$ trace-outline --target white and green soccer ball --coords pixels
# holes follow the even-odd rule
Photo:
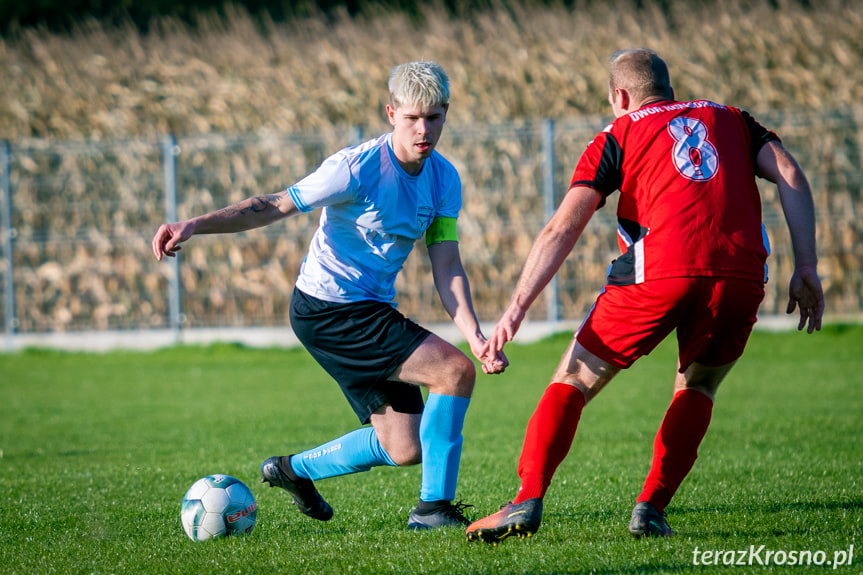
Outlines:
[[[201,478],[192,485],[184,496],[181,509],[181,522],[186,533],[193,541],[201,541],[226,536],[242,535],[251,533],[255,525],[257,513],[257,503],[250,489],[241,481],[231,476],[220,474],[215,474]]]

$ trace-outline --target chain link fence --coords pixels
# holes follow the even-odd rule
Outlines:
[[[252,196],[282,190],[316,168],[331,152],[377,134],[363,134],[357,129],[334,129],[307,134],[209,135],[147,140],[75,142],[26,139],[0,143],[0,272],[3,303],[0,319],[9,340],[20,334],[95,331],[287,326],[289,296],[319,214],[315,212],[244,234],[197,237],[184,245],[179,257],[158,264],[153,257],[149,240],[163,221],[188,218]],[[610,119],[594,117],[582,120],[495,125],[447,126],[439,149],[459,170],[463,183],[463,210],[458,224],[462,255],[469,276],[477,311],[483,321],[494,321],[506,306],[532,242],[566,191],[573,167],[585,145]],[[862,110],[830,113],[778,113],[758,116],[760,121],[778,132],[809,176],[816,202],[820,264],[830,315],[857,315],[863,308],[863,226],[860,222]],[[555,280],[532,309],[529,319],[571,320],[583,317],[603,284],[607,266],[617,255],[615,198],[595,216]],[[774,185],[761,181],[765,222],[771,240],[770,277],[762,314],[784,313],[787,282],[793,268],[790,243]],[[424,246],[420,241],[397,282],[399,309],[423,323],[448,320],[435,294]]]

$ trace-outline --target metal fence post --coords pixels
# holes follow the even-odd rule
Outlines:
[[[172,135],[167,135],[162,142],[163,171],[164,181],[164,197],[165,217],[167,222],[175,222],[177,218],[176,173],[176,156],[180,151]],[[171,267],[171,272],[168,277],[169,328],[173,330],[175,343],[180,343],[182,339],[182,329],[183,317],[181,313],[179,259],[175,257],[169,259]]]
[[[2,257],[5,264],[3,268],[3,293],[4,329],[6,336],[6,346],[9,351],[14,350],[14,337],[18,323],[15,313],[13,261],[13,242],[17,231],[11,226],[12,197],[11,199],[10,162],[11,156],[9,142],[4,140],[0,145],[0,169],[2,173],[0,184],[0,226],[0,242],[2,242]]]
[[[549,118],[542,121],[542,143],[543,165],[542,174],[544,221],[548,222],[554,213],[555,209],[554,164],[554,121]],[[557,274],[551,280],[546,289],[547,295],[547,320],[554,323],[560,318],[559,309],[558,284]]]

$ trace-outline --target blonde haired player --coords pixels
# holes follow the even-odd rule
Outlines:
[[[291,304],[291,327],[305,347],[340,386],[362,424],[372,424],[298,454],[271,457],[261,465],[262,481],[289,491],[300,512],[321,521],[331,519],[333,510],[312,482],[376,467],[422,464],[421,499],[407,521],[411,530],[467,525],[462,506],[454,502],[460,460],[463,422],[475,382],[474,363],[455,347],[402,315],[396,308],[394,282],[416,240],[424,236],[439,298],[487,373],[501,373],[508,364],[502,352],[486,356],[486,343],[473,308],[468,281],[460,259],[455,223],[461,206],[461,181],[454,167],[435,150],[449,109],[449,81],[442,67],[430,62],[413,62],[394,67],[389,78],[390,99],[385,111],[393,131],[332,155],[315,171],[282,192],[246,199],[226,208],[182,222],[161,225],[151,243],[157,259],[176,255],[181,243],[198,234],[237,232],[264,226],[301,212],[321,209],[320,221],[298,276]],[[429,392],[425,406],[418,386],[425,386]]]

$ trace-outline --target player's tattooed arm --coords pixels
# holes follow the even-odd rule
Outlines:
[[[230,206],[196,217],[184,221],[161,225],[152,241],[152,248],[155,256],[159,261],[165,256],[174,257],[181,248],[180,244],[197,234],[210,234],[240,232],[264,226],[300,212],[285,191],[274,194],[257,196],[245,199]]]
[[[298,212],[297,208],[285,191],[276,193],[251,197],[201,217],[195,224],[195,233],[226,233],[244,231],[268,225]]]
[[[285,193],[277,193],[257,196],[246,199],[224,208],[215,213],[226,217],[243,216],[250,214],[262,213],[274,208],[280,211],[280,205]]]

